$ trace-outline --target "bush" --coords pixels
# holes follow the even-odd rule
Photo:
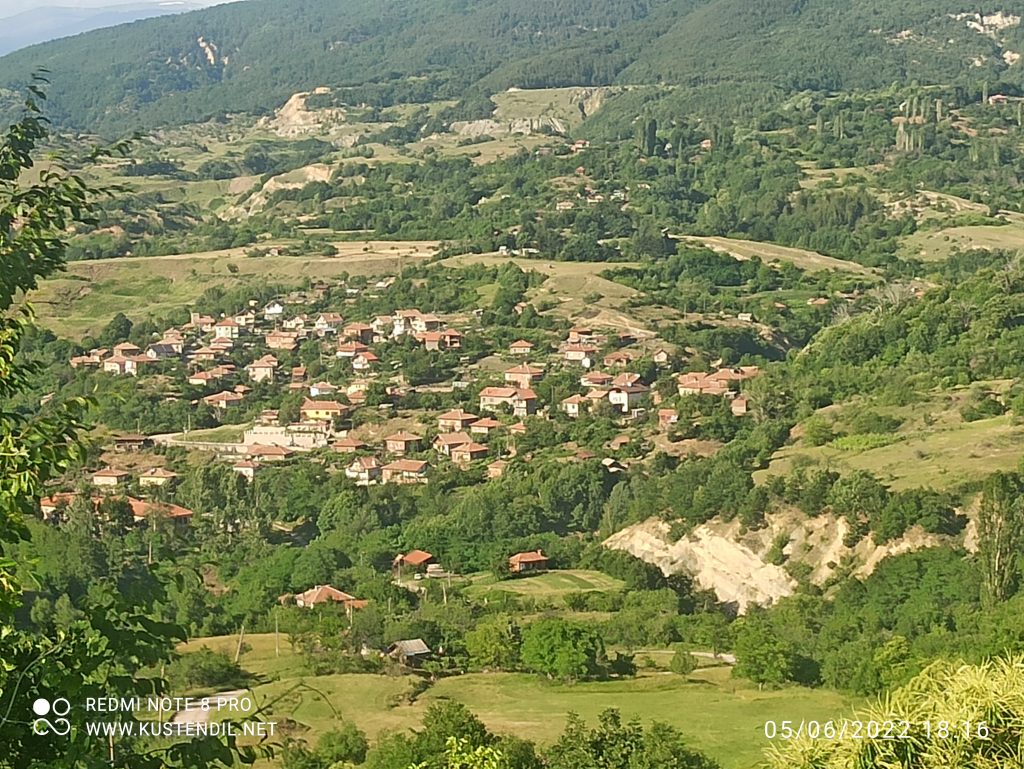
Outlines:
[[[248,677],[239,665],[228,658],[226,654],[213,651],[205,646],[196,652],[185,654],[171,663],[167,671],[167,678],[176,689],[213,688],[226,686],[237,687],[245,684]]]
[[[368,742],[365,734],[350,722],[345,722],[341,727],[324,733],[320,738],[317,745],[317,755],[329,765],[340,762],[347,762],[361,765],[365,759],[368,748]]]
[[[687,675],[697,668],[696,658],[687,650],[683,649],[679,649],[674,652],[669,665],[671,671],[680,675]]]

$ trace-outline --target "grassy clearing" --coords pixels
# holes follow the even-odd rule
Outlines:
[[[915,233],[904,240],[902,246],[904,255],[928,261],[939,261],[947,259],[955,250],[986,249],[995,250],[999,249],[1012,250],[1024,249],[1024,226],[1018,223],[1011,223],[1003,226],[993,225],[982,225],[951,227],[935,230],[923,230]]]
[[[498,581],[492,574],[478,573],[470,577],[473,583],[469,591],[472,595],[497,591],[508,592],[535,598],[562,598],[566,593],[619,591],[623,588],[624,582],[599,572],[583,570],[559,570],[533,576]]]
[[[686,236],[685,240],[697,242],[717,251],[728,253],[738,259],[745,260],[756,256],[766,262],[787,261],[802,269],[813,272],[833,270],[860,274],[866,276],[875,276],[874,271],[857,263],[826,256],[812,251],[759,242],[720,237],[708,237]]]
[[[296,735],[312,742],[342,719],[353,721],[373,739],[381,733],[417,728],[429,704],[450,700],[464,703],[497,733],[516,734],[548,745],[558,739],[570,710],[592,721],[606,708],[619,708],[626,719],[636,717],[645,723],[662,720],[684,731],[694,746],[717,758],[725,769],[752,769],[758,762],[766,742],[762,731],[767,719],[824,719],[847,714],[854,701],[834,692],[795,688],[764,692],[743,681],[732,679],[728,667],[702,667],[687,677],[662,672],[644,673],[636,679],[561,685],[528,674],[478,673],[442,679],[411,704],[397,704],[411,687],[411,677],[358,674],[313,677],[303,675],[301,660],[292,650],[284,633],[280,637],[280,656],[276,655],[274,633],[247,635],[241,665],[266,680],[253,688],[257,700],[280,719],[287,717],[309,729]],[[186,653],[205,647],[234,656],[238,636],[196,639],[178,649]],[[640,654],[668,659],[668,651],[651,650]]]
[[[786,474],[798,462],[807,460],[839,470],[863,469],[871,472],[896,489],[929,486],[939,489],[951,488],[966,480],[981,477],[995,471],[1014,469],[1024,454],[1024,425],[1009,415],[964,423],[957,411],[966,395],[966,390],[935,393],[922,402],[903,407],[880,408],[859,400],[843,406],[838,412],[842,414],[866,407],[905,420],[889,444],[857,450],[843,450],[832,445],[813,447],[801,443],[785,447],[776,453],[767,469],[755,472],[755,480],[760,482],[770,475]],[[987,383],[993,389],[1005,388],[1006,382]],[[826,409],[824,413],[834,417],[837,409]]]
[[[340,274],[398,274],[399,263],[427,259],[437,247],[435,242],[355,241],[335,243],[339,253],[333,257],[309,256],[247,257],[243,248],[159,257],[126,257],[70,263],[65,273],[44,282],[40,289],[30,296],[42,324],[59,335],[75,338],[101,330],[118,311],[133,319],[170,313],[192,304],[208,287],[235,285],[249,281],[278,282],[294,286],[307,277],[311,279],[331,278]]]

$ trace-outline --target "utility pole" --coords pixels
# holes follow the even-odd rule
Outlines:
[[[275,620],[275,656],[278,657],[280,656],[279,636],[279,613],[276,608],[274,612]]]
[[[234,659],[236,665],[239,661],[242,650],[243,641],[244,637],[244,622],[240,628],[239,638]]]

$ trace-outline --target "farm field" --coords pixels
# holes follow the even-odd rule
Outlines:
[[[469,576],[473,583],[470,589],[471,594],[482,594],[499,591],[537,598],[562,598],[566,593],[616,591],[621,590],[625,583],[600,572],[583,570],[557,570],[534,576],[498,581],[491,575],[484,573]]]
[[[154,257],[123,257],[69,263],[66,271],[46,281],[30,297],[41,323],[59,335],[74,337],[99,332],[118,311],[133,319],[179,310],[196,300],[208,287],[233,285],[247,281],[298,283],[304,278],[329,278],[342,274],[371,274],[397,271],[399,260],[414,261],[429,258],[437,244],[426,241],[344,241],[335,244],[339,254],[332,256],[281,256],[247,257],[244,248]]]
[[[276,679],[252,688],[257,701],[279,717],[288,717],[309,729],[300,735],[310,742],[340,719],[353,721],[373,739],[381,733],[417,728],[428,706],[434,702],[455,701],[465,704],[496,733],[516,734],[549,745],[561,734],[568,712],[576,712],[592,723],[606,708],[619,708],[625,720],[636,717],[645,723],[659,720],[681,729],[693,746],[716,757],[724,769],[754,769],[765,746],[764,722],[769,719],[826,719],[847,714],[855,700],[830,691],[800,688],[760,691],[748,682],[732,679],[729,667],[702,667],[687,677],[665,672],[646,673],[632,680],[558,684],[528,674],[475,673],[441,679],[409,705],[405,696],[413,680],[409,677],[362,674],[303,676],[299,658],[291,652],[285,636],[281,636],[281,658],[274,657],[274,634],[246,635],[245,643],[253,649],[243,654],[240,663],[249,671]],[[233,655],[238,637],[220,637],[194,640],[180,650],[193,651],[205,646]]]
[[[853,262],[826,256],[813,251],[760,242],[721,237],[683,236],[685,240],[700,243],[717,251],[728,253],[738,259],[749,259],[756,256],[767,262],[789,262],[800,268],[810,271],[820,271],[833,270],[849,272],[870,276],[875,274],[873,270]]]

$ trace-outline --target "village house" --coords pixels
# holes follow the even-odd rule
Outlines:
[[[431,650],[421,638],[400,640],[389,645],[386,651],[388,656],[403,665],[410,667],[417,667],[432,655]]]
[[[95,348],[84,355],[71,357],[69,363],[72,368],[77,368],[81,366],[90,367],[99,367],[105,358],[110,355],[110,351],[106,348]]]
[[[516,423],[509,427],[509,433],[514,436],[517,435],[526,435],[528,431],[527,425],[521,421]]]
[[[568,333],[567,342],[573,344],[591,344],[597,341],[598,338],[589,327],[572,327]]]
[[[532,551],[517,553],[509,558],[509,571],[513,574],[518,574],[542,572],[548,570],[550,560],[544,555],[541,550]]]
[[[667,365],[671,360],[671,353],[667,350],[663,348],[657,348],[652,355],[652,359],[655,364],[661,366]]]
[[[115,354],[103,361],[102,368],[104,372],[116,375],[121,375],[138,376],[140,366],[151,363],[151,359],[143,355],[127,357]]]
[[[309,390],[310,396],[314,398],[332,395],[336,393],[339,388],[335,385],[325,381],[320,381],[309,386]]]
[[[260,461],[266,461],[270,462],[288,459],[294,455],[294,451],[284,446],[257,444],[246,445],[246,455],[250,458]]]
[[[609,374],[603,372],[595,371],[584,374],[580,379],[580,384],[585,387],[604,387],[610,385],[614,378]]]
[[[432,313],[423,314],[417,313],[409,317],[409,323],[412,331],[420,333],[440,330],[442,323],[441,319]]]
[[[312,326],[312,322],[309,317],[309,316],[303,313],[297,315],[285,320],[281,323],[283,329],[294,331],[302,331]]]
[[[223,318],[213,325],[214,338],[220,338],[235,339],[239,337],[241,330],[239,324],[232,318]]]
[[[615,351],[603,357],[603,365],[606,367],[624,367],[629,365],[634,359],[634,355],[626,351]]]
[[[286,331],[273,331],[265,335],[264,340],[267,347],[272,350],[277,350],[290,351],[295,350],[298,345],[298,333]]]
[[[659,428],[663,429],[667,429],[677,424],[679,420],[679,413],[674,409],[663,408],[658,410],[658,420]]]
[[[107,467],[100,470],[92,475],[92,483],[94,486],[111,488],[120,487],[127,485],[131,476],[127,471]]]
[[[209,346],[203,346],[193,351],[190,357],[193,362],[211,362],[216,360],[224,354],[220,349]]]
[[[566,362],[577,363],[589,368],[592,362],[593,356],[597,353],[597,349],[594,345],[571,343],[566,345],[562,348],[563,358]]]
[[[143,350],[133,343],[127,342],[122,342],[114,346],[112,351],[114,355],[118,355],[126,357],[135,357],[143,354]]]
[[[351,340],[368,344],[374,340],[374,328],[370,325],[362,323],[350,323],[343,328],[342,335],[346,338]]]
[[[527,356],[531,354],[534,349],[534,344],[528,341],[520,339],[512,343],[508,348],[511,355],[520,356]]]
[[[307,375],[307,367],[299,365],[291,368],[290,377],[291,383],[303,383]],[[304,389],[302,386],[298,389]]]
[[[472,438],[464,432],[447,432],[438,434],[434,439],[432,443],[434,450],[446,456],[451,456],[452,450],[459,446],[472,443]]]
[[[328,605],[334,603],[342,604],[346,611],[363,608],[367,605],[367,601],[358,599],[353,596],[335,588],[329,585],[318,585],[312,588],[294,596],[296,606],[304,608],[313,608],[319,605]]]
[[[243,331],[251,331],[256,325],[256,314],[250,310],[245,310],[234,315],[233,319]]]
[[[451,448],[449,455],[453,462],[460,464],[467,464],[473,461],[486,458],[488,455],[488,447],[482,444],[472,441],[468,443],[462,443]]]
[[[343,319],[340,314],[333,312],[326,312],[320,314],[315,321],[313,326],[314,330],[320,337],[330,333],[336,333],[343,323]]]
[[[524,417],[534,413],[536,409],[537,397],[533,390],[526,388],[498,387],[485,387],[479,392],[480,410],[494,411],[504,406],[511,407],[513,415],[519,417]]]
[[[399,554],[393,559],[392,568],[396,576],[400,578],[402,570],[407,568],[417,572],[423,570],[428,566],[434,563],[434,556],[430,553],[419,549],[415,549],[403,554]]]
[[[587,398],[579,394],[575,394],[562,400],[559,405],[560,410],[571,418],[578,418],[584,412],[589,401]]]
[[[381,478],[382,470],[382,464],[376,457],[370,456],[357,457],[346,469],[345,476],[355,481],[356,485],[367,486],[377,482]]]
[[[464,334],[456,329],[450,328],[446,328],[441,332],[442,336],[442,342],[445,347],[449,349],[461,349],[464,336]]]
[[[410,459],[400,459],[385,465],[382,469],[382,478],[384,483],[408,484],[413,483],[425,483],[427,479],[427,473],[428,465],[426,461]]]
[[[248,481],[254,480],[256,471],[259,466],[256,462],[249,460],[240,460],[232,465],[232,470],[240,475]]]
[[[192,386],[200,387],[204,387],[219,381],[220,377],[216,375],[213,371],[198,371],[187,376],[187,383]]]
[[[354,341],[346,341],[337,345],[336,352],[336,357],[341,358],[353,358],[357,355],[369,352],[369,347],[360,342]]]
[[[257,425],[272,426],[277,426],[279,419],[279,410],[273,409],[263,409],[257,417],[256,422]]]
[[[385,448],[387,452],[398,455],[405,454],[417,450],[418,446],[422,439],[420,436],[404,431],[400,431],[385,438]]]
[[[392,335],[392,331],[394,326],[394,321],[392,316],[376,316],[371,322],[370,326],[373,331],[373,341],[381,341]]]
[[[172,485],[177,481],[178,474],[163,468],[152,468],[142,472],[139,476],[139,485],[142,487],[162,487]]]
[[[261,382],[265,381],[272,382],[274,381],[275,372],[279,364],[278,360],[273,355],[266,355],[246,366],[246,370],[250,379],[255,382]]]
[[[354,453],[368,448],[367,444],[357,439],[349,437],[345,437],[338,440],[331,444],[331,449],[339,453]]]
[[[244,397],[243,395],[235,392],[227,391],[223,391],[203,398],[203,402],[210,407],[223,411],[240,404]]]
[[[742,416],[748,413],[749,407],[749,402],[747,398],[741,397],[736,397],[730,401],[730,407],[731,413],[735,416]]]
[[[375,353],[368,351],[358,353],[352,357],[352,370],[359,372],[363,372],[370,371],[380,362],[380,358]]]
[[[492,462],[487,465],[487,474],[489,479],[493,479],[502,477],[508,466],[508,462],[501,459],[499,459]]]
[[[183,328],[187,330],[197,330],[201,333],[208,333],[212,331],[215,324],[215,320],[212,316],[204,315],[195,312],[191,312],[189,322]]]
[[[334,421],[341,418],[347,411],[347,406],[333,401],[317,400],[306,398],[300,406],[300,415],[303,420],[325,420]]]
[[[167,343],[161,343],[159,342],[148,345],[145,352],[145,356],[152,360],[163,360],[177,357],[180,353],[176,350],[174,345]]]
[[[115,436],[112,440],[114,449],[116,453],[121,453],[138,452],[150,447],[153,445],[153,441],[149,437],[139,434],[123,434],[125,435]]]
[[[421,314],[418,310],[413,309],[411,310],[396,310],[391,319],[391,335],[397,338],[415,331],[413,323],[416,319],[420,318]],[[424,327],[420,330],[429,330]]]
[[[543,369],[526,364],[522,364],[508,369],[504,372],[504,378],[507,383],[513,384],[520,388],[529,388],[536,382],[540,381],[543,377],[544,373]]]
[[[264,306],[263,311],[264,319],[269,322],[273,322],[282,318],[285,311],[285,307],[281,302],[274,300]]]
[[[477,420],[470,424],[469,429],[471,434],[488,435],[495,430],[501,428],[501,423],[497,420],[489,417],[485,417]]]
[[[628,414],[645,402],[649,395],[650,390],[646,385],[639,384],[614,386],[608,391],[608,399],[611,404],[616,407],[624,414]]]
[[[471,424],[479,419],[477,415],[466,412],[460,408],[441,414],[438,418],[438,429],[443,432],[454,432],[466,429]]]

